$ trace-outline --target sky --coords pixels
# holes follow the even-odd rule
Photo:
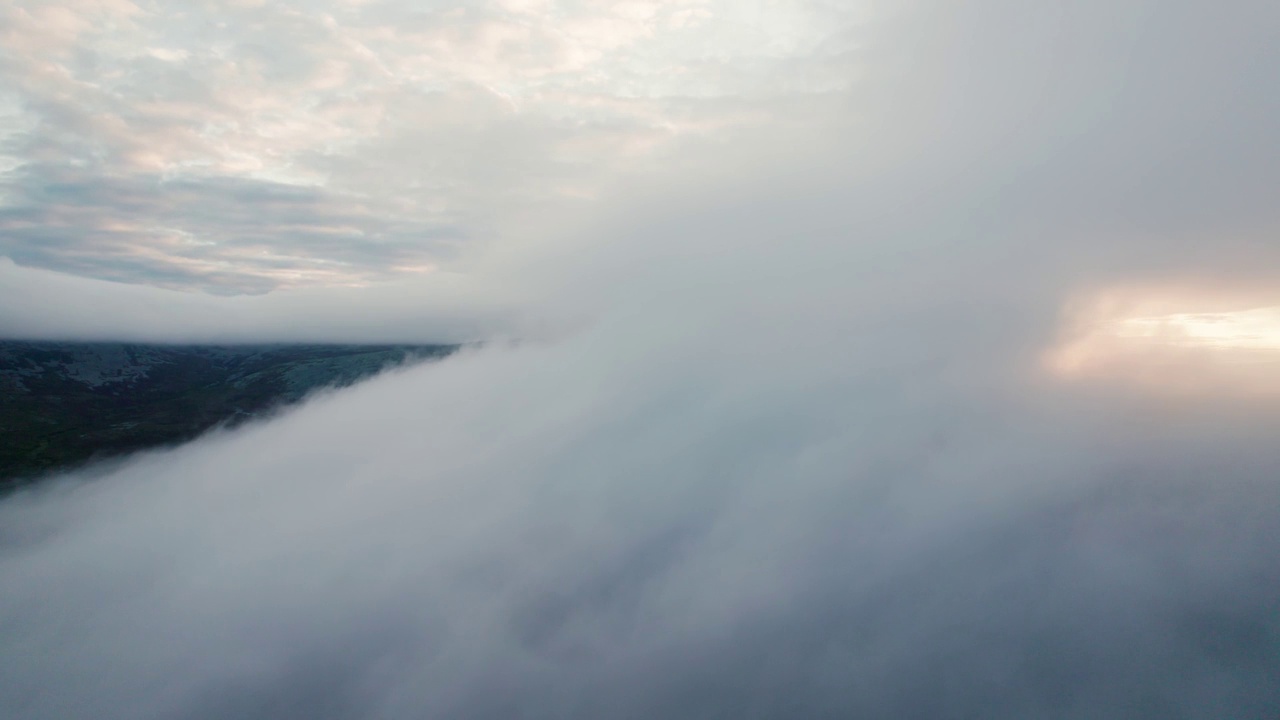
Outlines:
[[[0,334],[12,337],[165,341],[482,341],[442,361],[398,370],[251,425],[51,479],[0,504],[0,702],[17,718],[1028,718],[1272,718],[1280,706],[1280,486],[1280,283],[1280,96],[1269,89],[1280,60],[1280,9],[1265,1],[884,2],[369,2],[8,5],[0,11]]]
[[[549,207],[592,199],[615,178],[661,164],[685,142],[730,137],[739,127],[788,121],[786,102],[837,91],[849,84],[850,26],[860,13],[820,3],[735,2],[443,2],[171,3],[87,0],[67,3],[9,2],[0,19],[5,42],[0,118],[4,254],[21,265],[122,282],[233,295],[309,286],[357,286],[423,274],[458,261],[469,247],[503,237]]]

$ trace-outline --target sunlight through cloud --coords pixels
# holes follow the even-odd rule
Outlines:
[[[1100,294],[1091,301],[1073,304],[1063,338],[1047,355],[1046,366],[1058,378],[1118,380],[1151,389],[1180,393],[1219,392],[1272,394],[1280,391],[1280,304],[1261,304],[1258,296],[1235,291],[1195,291],[1184,288],[1118,290]]]

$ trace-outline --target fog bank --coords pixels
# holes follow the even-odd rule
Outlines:
[[[617,184],[579,216],[549,220],[523,241],[476,256],[456,294],[415,286],[392,303],[315,300],[262,318],[255,332],[359,338],[428,325],[492,342],[312,401],[279,418],[53,481],[0,502],[0,703],[16,718],[880,718],[1268,718],[1280,707],[1280,446],[1280,408],[1272,395],[1172,393],[1119,378],[1059,378],[1041,360],[1058,339],[1069,299],[1092,289],[1192,278],[1205,287],[1266,284],[1280,269],[1277,145],[1280,108],[1258,73],[1280,64],[1272,4],[1132,1],[1028,4],[992,0],[958,6],[924,1],[883,10],[862,46],[863,82],[820,102],[822,132],[758,129],[751,142],[694,147],[679,168]],[[133,309],[117,323],[150,337],[229,328],[196,301],[154,323]],[[92,332],[76,305],[7,315]]]

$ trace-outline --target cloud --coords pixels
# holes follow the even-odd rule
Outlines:
[[[27,166],[23,175],[31,190],[17,189],[15,207],[0,213],[0,226],[9,256],[19,264],[126,282],[145,279],[148,284],[179,289],[201,287],[225,294],[266,292],[276,288],[307,285],[362,285],[403,274],[428,270],[465,239],[459,227],[432,227],[383,215],[366,206],[340,200],[322,189],[251,180],[210,178],[194,180],[141,176],[87,179],[77,173],[51,166]]]
[[[278,421],[143,458],[81,485],[53,486],[4,504],[5,655],[23,657],[0,687],[18,717],[150,717],[653,716],[750,712],[762,716],[844,714],[1020,717],[1053,713],[1079,717],[1257,715],[1275,696],[1274,556],[1274,413],[1243,418],[1234,406],[1163,417],[1139,397],[1081,399],[1016,380],[1023,332],[1000,338],[983,327],[1016,325],[1010,307],[877,295],[882,303],[816,319],[810,314],[684,325],[669,316],[602,327],[550,346],[486,350],[387,377],[312,404]],[[792,288],[776,300],[817,302]]]
[[[588,195],[613,177],[651,167],[681,138],[726,132],[773,116],[765,97],[819,94],[843,88],[838,48],[819,47],[839,15],[803,4],[737,3],[703,2],[633,3],[568,2],[552,4],[347,2],[200,4],[176,13],[148,3],[84,1],[56,7],[19,1],[0,13],[0,31],[9,50],[0,66],[12,119],[0,138],[6,169],[0,179],[0,252],[20,263],[93,277],[230,294],[306,285],[341,285],[421,271],[452,261],[458,241],[484,242],[520,223],[521,212]],[[282,196],[307,196],[309,225],[276,224],[274,216]]]
[[[994,0],[957,6],[922,1],[885,9],[867,29],[866,75],[856,91],[773,107],[810,108],[813,125],[764,124],[718,142],[684,144],[669,166],[607,185],[580,216],[538,215],[522,235],[460,258],[467,271],[363,289],[305,289],[230,299],[94,281],[0,264],[0,292],[46,300],[4,319],[77,333],[108,327],[156,336],[330,333],[331,338],[441,331],[426,320],[517,336],[314,400],[284,417],[50,483],[0,503],[0,656],[0,700],[22,718],[779,717],[1204,718],[1269,716],[1280,703],[1276,487],[1278,414],[1273,398],[1156,395],[1131,384],[1067,384],[1041,372],[1040,357],[1058,338],[1064,302],[1093,286],[1189,277],[1219,287],[1276,276],[1278,211],[1262,197],[1278,176],[1266,142],[1275,106],[1242,79],[1275,60],[1271,5],[1119,2],[1035,5]]]
[[[365,288],[302,288],[286,293],[227,297],[76,277],[51,271],[24,268],[0,259],[0,332],[8,338],[101,341],[238,343],[243,342],[465,342],[507,335],[531,328],[499,293],[481,296],[483,286],[469,283],[466,277],[447,272],[433,273],[428,284],[389,281]]]

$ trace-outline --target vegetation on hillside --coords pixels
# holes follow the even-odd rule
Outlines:
[[[333,345],[183,346],[99,343],[0,341],[0,490],[15,488],[45,473],[69,468],[97,459],[188,440],[220,424],[236,424],[285,404],[296,402],[317,389],[349,385],[392,366],[423,359],[443,357],[455,350],[456,346],[353,346]]]

